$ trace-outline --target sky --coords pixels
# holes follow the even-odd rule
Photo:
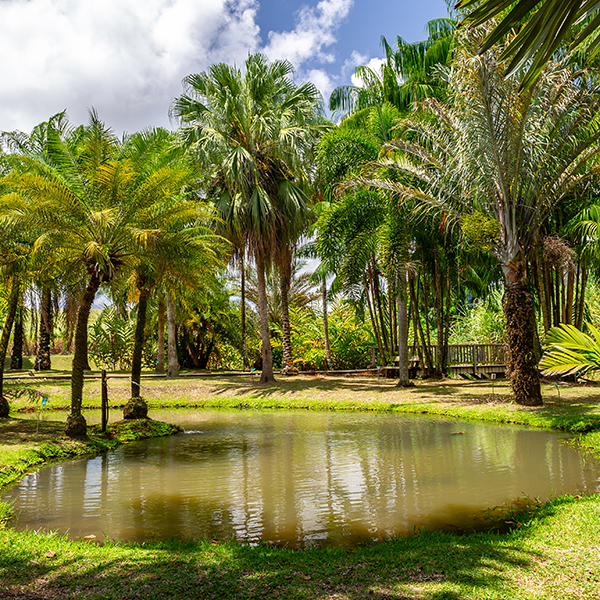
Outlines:
[[[263,52],[271,59],[289,59],[295,67],[297,82],[312,80],[326,99],[336,86],[350,83],[354,67],[360,64],[376,65],[381,55],[380,38],[383,34],[390,43],[399,35],[409,42],[424,39],[426,21],[447,16],[446,0],[185,0],[0,0],[0,130],[29,132],[35,125],[65,109],[74,124],[86,123],[89,108],[94,107],[102,120],[119,134],[154,126],[170,127],[168,112],[172,100],[182,92],[181,80],[188,74],[203,71],[216,61],[242,65],[249,52]]]

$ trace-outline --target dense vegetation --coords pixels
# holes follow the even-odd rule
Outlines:
[[[516,402],[526,405],[542,404],[538,366],[546,333],[560,325],[585,330],[598,316],[595,299],[600,213],[596,200],[600,145],[598,71],[593,57],[559,44],[532,77],[527,64],[509,64],[516,32],[508,30],[500,45],[490,45],[487,26],[460,29],[452,18],[430,22],[426,41],[415,43],[382,40],[386,58],[379,72],[360,65],[355,73],[360,85],[336,88],[329,101],[337,122],[327,120],[319,93],[312,83],[294,83],[292,64],[250,54],[242,69],[221,63],[186,78],[183,92],[169,109],[178,131],[153,129],[117,137],[92,109],[87,125],[73,125],[62,112],[28,132],[3,132],[0,159],[0,300],[2,307],[0,346],[0,416],[8,416],[9,404],[2,387],[4,368],[23,369],[23,357],[35,353],[34,369],[49,370],[56,352],[73,353],[68,436],[85,437],[86,423],[82,413],[84,371],[91,366],[131,371],[131,395],[124,416],[135,418],[147,414],[140,381],[142,367],[173,376],[181,369],[256,369],[265,383],[273,380],[274,367],[291,376],[301,369],[351,369],[399,363],[399,385],[409,387],[409,347],[426,378],[448,373],[449,343],[505,342],[509,351],[507,369]],[[548,372],[577,374],[590,369],[573,358],[550,349],[543,360]],[[550,339],[555,346],[564,340],[555,328]],[[100,299],[108,308],[93,308]]]

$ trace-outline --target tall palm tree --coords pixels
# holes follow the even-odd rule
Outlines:
[[[52,251],[54,261],[61,266],[63,272],[86,279],[86,287],[78,308],[71,382],[71,410],[67,419],[66,434],[71,437],[82,437],[86,435],[86,421],[81,413],[84,375],[87,359],[87,327],[91,307],[100,286],[108,282],[144,248],[154,239],[155,231],[141,227],[137,218],[139,207],[133,200],[131,183],[136,177],[131,161],[119,159],[119,142],[92,110],[88,125],[67,132],[55,130],[49,132],[48,152],[43,160],[33,160],[28,157],[21,158],[30,168],[25,172],[7,176],[4,182],[14,190],[0,200],[0,211],[7,222],[40,232],[36,244],[37,251]]]
[[[270,62],[261,54],[249,55],[245,63],[245,72],[223,63],[212,65],[208,71],[188,76],[184,81],[185,93],[174,101],[171,112],[180,122],[179,135],[182,143],[193,155],[201,167],[211,174],[212,182],[209,192],[230,232],[243,242],[254,257],[258,279],[263,363],[261,383],[274,380],[265,288],[265,273],[275,261],[278,251],[285,243],[286,235],[304,212],[308,199],[299,182],[302,178],[301,161],[303,149],[309,145],[316,112],[320,105],[320,95],[313,84],[307,83],[297,86],[292,81],[293,66],[287,61]]]
[[[484,34],[480,31],[467,30],[463,35],[449,79],[450,102],[443,106],[431,100],[424,105],[425,120],[405,120],[402,129],[403,134],[388,145],[389,157],[378,165],[412,177],[414,183],[371,179],[370,183],[443,214],[447,224],[457,226],[477,244],[491,252],[501,266],[505,281],[504,308],[509,355],[508,368],[516,401],[521,404],[538,405],[542,403],[534,344],[536,330],[532,300],[527,281],[528,261],[541,229],[553,207],[574,189],[597,175],[600,170],[594,159],[599,153],[597,119],[599,105],[596,87],[585,85],[586,73],[572,70],[568,61],[547,64],[535,88],[522,89],[518,78],[504,79],[505,66],[495,48],[480,56],[478,50]],[[471,220],[487,226],[470,227]]]

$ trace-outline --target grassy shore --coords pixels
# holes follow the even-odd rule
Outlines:
[[[362,598],[433,599],[467,599],[600,598],[600,495],[582,497],[561,497],[510,517],[514,528],[506,533],[482,533],[459,536],[431,531],[349,550],[319,549],[296,551],[265,546],[252,547],[234,542],[107,544],[101,547],[85,541],[71,542],[54,534],[39,532],[19,533],[7,527],[0,532],[0,598],[203,598],[235,599],[256,598],[292,598],[350,600]],[[580,444],[600,455],[600,388],[595,386],[544,386],[545,407],[525,408],[512,404],[506,382],[453,382],[421,383],[409,390],[396,389],[392,380],[359,377],[353,378],[293,377],[263,387],[246,375],[205,379],[143,380],[144,394],[152,409],[186,407],[319,409],[324,410],[370,410],[437,414],[461,418],[555,428],[581,434]],[[32,428],[36,421],[20,418],[0,422],[0,485],[31,468],[17,464],[21,452],[36,452],[41,462],[44,458],[42,449],[50,445],[70,453],[69,444],[59,439],[62,424],[43,422],[37,442],[28,442],[32,433],[13,435],[12,446],[5,444],[5,431],[27,420]],[[49,408],[64,408],[68,405],[68,383],[35,380],[36,387],[50,396]],[[114,411],[128,398],[128,381],[111,378],[108,390]],[[100,389],[98,381],[86,382],[86,406],[99,407]],[[38,408],[23,395],[11,404],[14,412]],[[102,450],[88,445],[80,453]],[[94,429],[91,445],[98,443]]]

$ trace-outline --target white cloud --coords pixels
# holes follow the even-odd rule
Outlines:
[[[171,98],[181,92],[180,80],[188,73],[205,69],[211,62],[243,60],[249,51],[258,48],[259,30],[255,20],[257,5],[254,0],[148,0],[3,0],[0,4],[0,79],[3,83],[0,93],[0,129],[9,130],[15,128],[26,130],[55,113],[66,108],[74,122],[86,121],[86,108],[95,106],[102,119],[119,130],[133,130],[150,125],[168,123],[167,114]]]
[[[323,51],[336,41],[335,32],[347,16],[353,4],[353,0],[321,0],[314,9],[306,6],[301,8],[297,15],[297,24],[293,31],[283,32],[269,32],[269,42],[263,51],[272,59],[288,58],[294,65],[299,65],[310,59],[316,59],[322,62],[333,62],[335,57],[331,54]]]
[[[329,97],[333,89],[336,87],[338,78],[333,76],[322,69],[312,69],[305,73],[305,80],[311,81],[320,91],[323,97],[325,106],[328,106],[329,101]]]
[[[313,7],[303,6],[296,15],[296,25],[292,31],[268,33],[266,46],[262,48],[257,18],[258,0],[0,0],[0,130],[20,129],[28,132],[36,124],[65,109],[74,123],[86,122],[88,108],[95,107],[103,120],[117,131],[134,131],[150,125],[168,126],[168,108],[173,98],[181,93],[181,79],[190,73],[202,71],[214,62],[243,63],[248,53],[263,50],[271,59],[284,58],[291,60],[298,72],[298,80],[312,79],[327,97],[334,85],[332,77],[318,67],[334,60],[329,50],[336,40],[335,33],[353,5],[353,0],[321,0]],[[311,70],[303,68],[309,60]]]
[[[356,63],[365,66],[369,68],[378,75],[382,76],[382,68],[386,61],[382,58],[372,58],[367,62],[363,59],[362,63]],[[352,74],[351,79],[352,85],[359,87],[363,87],[363,81],[358,77],[354,74]]]

